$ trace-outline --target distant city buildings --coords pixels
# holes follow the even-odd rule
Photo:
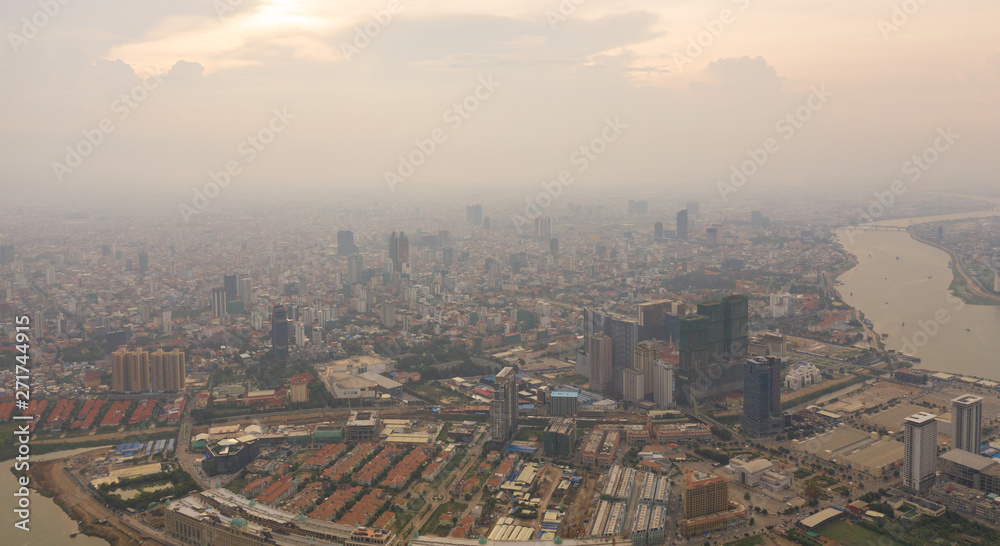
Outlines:
[[[226,292],[224,287],[212,288],[211,300],[212,317],[223,317],[227,315],[226,296]]]
[[[482,226],[484,221],[483,216],[483,208],[481,204],[466,206],[466,217],[467,223],[477,226]]]
[[[355,243],[354,235],[353,231],[347,230],[339,230],[337,237],[338,244],[337,253],[340,256],[350,256],[357,253],[358,249]]]
[[[686,210],[682,210],[677,213],[676,218],[676,235],[678,239],[685,240],[688,238],[689,228],[689,212]]]

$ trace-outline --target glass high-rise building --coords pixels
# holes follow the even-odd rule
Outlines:
[[[731,295],[720,301],[699,303],[696,314],[679,318],[680,350],[680,360],[677,370],[677,396],[682,403],[691,404],[693,399],[701,400],[720,397],[728,393],[740,390],[743,385],[743,358],[747,355],[749,339],[749,298],[745,295]]]
[[[289,326],[286,310],[283,305],[276,305],[273,311],[271,329],[272,352],[275,360],[284,361],[288,360]]]
[[[783,428],[783,420],[781,416],[780,397],[781,376],[780,371],[780,360],[773,357],[755,357],[747,360],[743,368],[743,411],[740,418],[740,424],[752,434],[759,436],[763,436],[780,432]]]
[[[687,210],[682,210],[677,213],[676,220],[676,233],[678,239],[688,239],[689,223],[689,215]]]
[[[353,231],[347,230],[340,230],[337,237],[338,245],[337,254],[340,256],[349,256],[357,253],[357,247],[355,243]]]

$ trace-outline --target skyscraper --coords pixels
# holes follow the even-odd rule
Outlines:
[[[393,266],[394,271],[399,272],[403,272],[403,264],[409,264],[409,254],[408,239],[403,231],[398,234],[394,231],[391,235],[389,241],[389,256]]]
[[[648,340],[640,342],[634,346],[633,365],[633,369],[638,370],[642,375],[643,386],[640,398],[645,399],[653,394],[654,386],[654,368],[656,361],[657,354],[662,343]]]
[[[355,244],[353,231],[347,230],[340,230],[337,237],[338,245],[337,254],[340,256],[349,256],[357,253],[357,248]]]
[[[251,277],[247,275],[242,275],[238,281],[238,294],[237,292],[238,299],[244,303],[245,309],[249,310],[253,302],[253,285]]]
[[[718,228],[713,227],[706,230],[706,243],[708,247],[714,247],[718,246]]]
[[[590,368],[590,385],[592,390],[600,394],[610,393],[613,388],[612,367],[612,338],[599,332],[590,336],[587,348],[587,358]]]
[[[730,295],[720,301],[699,303],[696,314],[679,319],[680,347],[680,360],[677,372],[677,398],[688,405],[693,398],[699,400],[721,396],[740,389],[743,384],[743,371],[742,360],[747,354],[749,338],[749,298],[745,295]]]
[[[728,481],[724,478],[695,472],[689,468],[685,468],[685,487],[682,493],[683,506],[685,519],[693,519],[729,510]]]
[[[674,367],[662,361],[657,361],[654,365],[653,378],[653,399],[655,404],[661,408],[669,408],[675,406],[673,389],[674,383]]]
[[[9,264],[13,262],[15,258],[15,249],[14,245],[0,245],[0,265],[5,265]]]
[[[515,373],[513,367],[505,367],[495,377],[493,398],[490,405],[491,440],[495,443],[506,446],[517,433],[518,423],[518,397]]]
[[[223,281],[224,281],[223,286],[225,293],[225,302],[234,301],[238,300],[238,282],[236,274],[225,275]]]
[[[677,213],[676,222],[676,228],[677,238],[683,240],[688,238],[688,216],[689,214],[687,210],[682,210]]]
[[[476,226],[483,224],[483,208],[481,204],[477,204],[475,205],[467,206],[467,223]]]
[[[222,317],[226,315],[226,295],[225,288],[221,287],[212,289],[211,306],[212,304],[212,317]]]
[[[981,451],[982,439],[981,432],[982,410],[983,397],[966,394],[952,400],[952,413],[953,433],[952,444],[953,448],[979,455]]]
[[[149,355],[147,351],[137,350],[120,349],[112,353],[112,392],[127,392],[136,393],[150,390],[150,376]]]
[[[551,255],[554,257],[558,256],[559,250],[559,238],[551,238],[549,241]]]
[[[272,352],[274,359],[280,361],[286,361],[288,358],[288,349],[289,329],[287,315],[284,306],[279,304],[274,307],[271,324]]]
[[[747,360],[744,365],[743,378],[744,383],[743,392],[743,411],[740,418],[740,424],[751,433],[757,436],[762,436],[780,432],[783,428],[783,421],[780,415],[780,361],[772,357],[755,357]]]
[[[348,257],[348,270],[347,279],[350,284],[364,283],[364,272],[363,257],[359,253]]]
[[[144,274],[148,271],[149,267],[149,254],[145,251],[141,251],[139,254],[139,262],[138,271],[140,274]]]
[[[535,237],[542,241],[548,241],[551,237],[551,217],[539,217],[534,220]]]
[[[395,306],[391,303],[384,303],[381,307],[381,320],[384,326],[391,329],[395,326],[395,322],[396,318],[395,315],[396,311]]]
[[[161,331],[165,334],[172,334],[172,311],[169,307],[161,311]]]
[[[183,390],[185,385],[185,356],[183,350],[175,349],[169,352],[159,349],[149,355],[150,377],[150,388],[154,391],[176,391]]]
[[[934,482],[936,471],[937,447],[937,426],[936,415],[926,412],[920,412],[905,418],[904,423],[904,463],[903,484],[904,488],[913,493],[925,493]]]
[[[663,240],[664,236],[663,227],[663,222],[656,222],[654,225],[654,240],[658,242]]]

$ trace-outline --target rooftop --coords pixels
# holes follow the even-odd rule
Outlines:
[[[924,425],[935,421],[936,415],[928,412],[919,412],[906,418],[904,422],[919,425]]]
[[[980,471],[996,463],[996,459],[981,456],[958,449],[953,449],[939,456],[940,458],[967,467]]]

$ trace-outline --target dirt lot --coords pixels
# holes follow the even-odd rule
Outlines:
[[[102,538],[115,545],[148,544],[160,544],[159,542],[141,537],[139,533],[127,527],[107,508],[94,499],[91,495],[81,488],[79,484],[62,469],[68,461],[61,459],[32,464],[31,471],[32,479],[39,489],[53,494],[53,500],[71,515],[75,519],[91,526],[89,533]],[[91,458],[106,453],[105,447],[80,455]],[[100,524],[99,520],[107,517],[109,524]]]
[[[45,444],[70,444],[82,442],[101,441],[106,441],[109,443],[116,443],[115,440],[130,436],[139,436],[144,432],[132,431],[126,431],[124,432],[114,432],[101,434],[77,436],[73,436],[65,438],[56,438],[41,440],[33,440],[32,443],[40,445]],[[158,434],[166,432],[170,432],[176,436],[179,427],[164,427],[150,430],[146,433],[153,434]]]
[[[579,488],[575,501],[569,506],[559,533],[562,538],[576,538],[584,536],[586,532],[586,526],[582,520],[590,516],[590,512],[595,505],[593,501],[598,478],[596,474],[586,473]]]
[[[841,402],[848,404],[857,402],[862,403],[868,408],[884,403],[893,398],[910,399],[921,394],[923,392],[920,388],[884,381],[880,381],[867,388],[860,391],[841,398]]]

